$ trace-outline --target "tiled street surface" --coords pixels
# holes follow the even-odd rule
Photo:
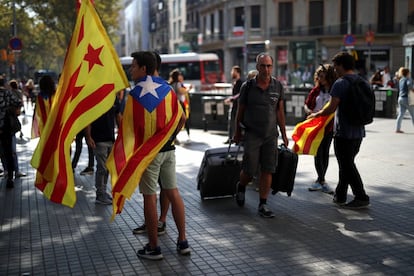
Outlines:
[[[367,137],[363,142],[357,163],[367,191],[371,198],[371,207],[366,210],[355,211],[340,209],[332,204],[332,196],[318,192],[310,192],[306,189],[316,179],[312,156],[300,156],[294,191],[290,198],[283,194],[270,195],[268,203],[277,216],[273,219],[263,219],[257,215],[258,195],[253,186],[249,187],[244,208],[238,207],[232,197],[202,201],[196,186],[196,177],[205,148],[223,146],[225,134],[212,131],[191,130],[191,142],[181,144],[177,149],[177,176],[180,190],[185,202],[187,223],[187,234],[192,250],[191,256],[180,256],[175,249],[177,233],[170,211],[167,221],[167,233],[158,239],[165,259],[158,261],[141,260],[136,255],[136,250],[141,248],[147,241],[146,235],[133,235],[131,230],[143,222],[143,198],[137,191],[126,204],[123,212],[111,223],[112,206],[95,205],[94,176],[80,176],[79,172],[86,166],[87,152],[85,147],[75,173],[77,202],[73,209],[49,202],[33,185],[35,172],[29,163],[37,141],[18,140],[18,151],[21,169],[29,176],[16,180],[15,189],[7,190],[5,181],[1,179],[0,196],[0,275],[414,275],[414,145],[414,129],[409,119],[403,121],[404,134],[395,134],[395,119],[377,119],[367,127]],[[327,175],[328,183],[335,188],[338,170],[332,147],[330,164]],[[186,135],[184,131],[178,136],[182,141],[186,141]],[[25,136],[29,136],[29,125],[25,125]],[[287,128],[290,135],[293,127]]]

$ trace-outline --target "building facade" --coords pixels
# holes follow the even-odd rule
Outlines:
[[[215,52],[222,58],[227,73],[233,65],[240,65],[245,73],[254,67],[254,57],[265,50],[275,57],[275,74],[286,84],[301,85],[305,83],[312,83],[312,73],[320,62],[329,62],[333,55],[341,50],[350,50],[355,55],[359,72],[368,77],[374,71],[387,65],[394,71],[405,64],[405,50],[402,44],[403,35],[414,28],[413,23],[408,21],[414,10],[414,1],[404,0],[255,0],[187,0],[187,30],[193,34],[198,29],[198,52]]]
[[[149,28],[149,0],[128,0],[124,2],[124,9],[123,13],[124,17],[122,23],[124,24],[121,44],[124,52],[128,55],[135,51],[142,50],[146,50],[150,49],[148,32]]]

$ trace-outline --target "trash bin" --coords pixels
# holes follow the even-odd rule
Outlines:
[[[293,87],[285,89],[285,113],[286,125],[295,125],[300,122],[302,122],[305,118],[304,103],[307,96],[311,88],[301,87]]]
[[[375,107],[375,117],[390,118],[396,118],[397,114],[398,94],[398,89],[394,88],[377,88],[374,90],[376,102]]]
[[[201,96],[203,115],[202,119],[203,123],[203,128],[206,132],[208,129],[221,130],[227,130],[228,126],[228,118],[229,106],[224,104],[225,96]]]

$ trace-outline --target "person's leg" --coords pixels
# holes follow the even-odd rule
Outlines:
[[[3,168],[4,171],[7,171],[7,164],[5,160],[4,152],[2,142],[0,138],[0,158]]]
[[[165,195],[171,203],[173,217],[178,231],[177,246],[177,250],[180,254],[185,255],[190,253],[190,249],[186,238],[185,219],[185,212],[184,203],[176,185],[176,168],[175,151],[173,150],[164,153],[164,159],[160,168],[160,178],[162,183],[164,183],[163,188]]]
[[[323,139],[321,146],[322,146],[321,153],[321,164],[322,168],[319,176],[320,178],[321,183],[325,183],[326,182],[325,178],[326,174],[329,164],[329,153],[332,140],[332,133],[328,133]]]
[[[178,231],[178,238],[181,242],[182,241],[186,240],[185,225],[185,210],[183,201],[181,196],[177,188],[173,189],[166,189],[166,195],[170,201],[171,203],[173,217]]]
[[[17,143],[16,138],[14,133],[12,136],[12,150],[13,160],[16,176],[17,178],[19,171],[20,173],[19,167],[17,153]]]
[[[260,160],[261,172],[260,176],[259,199],[259,204],[258,209],[259,213],[262,217],[269,218],[274,217],[274,213],[269,209],[267,207],[267,199],[271,188],[272,180],[272,175],[276,170],[278,154],[277,145],[277,139],[269,137],[265,139],[260,147]]]
[[[158,238],[157,227],[158,223],[157,206],[157,195],[155,194],[145,194],[143,195],[144,199],[144,216],[146,225],[150,248],[153,249],[157,247],[158,245]]]
[[[160,206],[160,214],[159,221],[165,224],[166,222],[166,217],[169,209],[170,203],[170,201],[164,189],[160,185],[160,192],[159,196]]]
[[[252,179],[253,175],[257,175],[257,170],[259,163],[259,151],[261,143],[252,135],[246,132],[243,143],[244,151],[242,163],[242,167],[240,173],[240,179],[238,185],[238,192],[245,193],[245,188]]]
[[[397,132],[401,132],[401,127],[403,118],[407,108],[407,102],[409,101],[405,98],[399,97],[398,99],[399,109],[399,113],[397,117],[396,124],[396,130]]]
[[[75,169],[79,160],[82,150],[82,142],[83,136],[82,132],[84,131],[82,131],[78,133],[75,138],[75,152],[72,161],[72,169]]]
[[[138,251],[137,255],[143,258],[154,259],[158,259],[162,258],[161,251],[158,246],[158,238],[157,227],[158,223],[157,204],[157,192],[159,175],[160,169],[160,165],[163,159],[163,154],[159,153],[149,165],[142,175],[141,181],[139,187],[140,192],[143,194],[144,200],[144,216],[148,238],[149,240],[148,246],[145,246],[144,249]]]
[[[105,181],[107,173],[108,173],[105,164],[107,157],[107,143],[103,142],[98,142],[95,147],[94,152],[96,158],[97,164],[96,168],[95,179],[96,195],[97,203],[109,204],[111,203],[107,195],[107,186]]]
[[[317,152],[317,154],[315,157],[315,168],[317,172],[318,177],[317,180],[321,184],[325,182],[325,177],[327,169],[329,162],[329,150],[332,138],[332,136],[330,135],[326,135],[322,140]]]
[[[259,179],[259,195],[261,203],[264,204],[265,204],[271,188],[272,177],[272,173],[261,171]],[[263,203],[262,202],[264,200],[266,201]]]
[[[353,160],[353,148],[350,144],[350,140],[337,137],[334,140],[334,148],[336,157],[338,162],[339,172],[339,178],[337,186],[335,192],[335,196],[334,200],[339,204],[343,204],[347,201],[347,196],[348,186],[350,182],[350,173],[352,172]]]
[[[88,152],[88,168],[89,168],[93,169],[94,167],[94,153],[92,148],[88,145],[87,144]],[[84,131],[81,132],[83,133],[82,137],[84,137]],[[85,140],[86,142],[86,137]]]
[[[109,172],[106,166],[106,162],[112,150],[113,142],[111,141],[107,141],[109,142],[105,142],[105,149],[106,153],[105,160],[105,165],[104,163],[105,170],[104,179],[105,187],[107,186],[109,179]],[[93,152],[91,153],[93,154]],[[93,159],[93,155],[92,156]],[[93,167],[93,164],[92,165]]]
[[[7,168],[6,168],[8,173],[7,176],[7,188],[12,188],[14,187],[14,183],[13,179],[15,168],[14,169],[14,164],[12,148],[12,135],[9,133],[4,133],[0,135],[0,138],[2,142],[3,151]]]
[[[414,124],[414,107],[413,105],[409,105],[408,107],[408,111],[409,111],[411,118],[413,126]]]
[[[354,160],[359,151],[361,143],[362,143],[362,139],[354,139],[349,141],[350,146],[351,148],[350,153],[351,151],[350,159],[348,162],[349,170],[349,174],[348,172],[350,182],[349,183],[350,185],[356,200],[365,201],[369,201],[369,198],[364,189],[362,180]]]

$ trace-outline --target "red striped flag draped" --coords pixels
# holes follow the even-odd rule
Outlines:
[[[43,130],[51,109],[53,99],[53,95],[52,97],[45,98],[41,95],[38,95],[36,99],[35,110],[33,117],[32,124],[31,133],[31,137],[32,139],[36,138],[40,136]]]
[[[64,66],[50,112],[31,161],[32,166],[37,169],[35,186],[43,192],[44,196],[54,202],[73,207],[76,201],[76,195],[70,157],[70,146],[75,135],[112,107],[117,92],[129,86],[128,82],[117,55],[95,10],[89,0],[82,0],[71,41],[66,54]]]
[[[108,169],[111,176],[113,203],[113,218],[122,211],[126,199],[130,198],[139,184],[142,174],[158,153],[161,148],[169,139],[175,131],[182,116],[183,112],[175,93],[171,88],[163,79],[152,76],[147,76],[141,80],[131,92],[127,102],[123,116],[122,123],[115,143],[106,163]]]
[[[332,127],[334,113],[327,116],[322,116],[306,120],[296,125],[293,132],[292,137],[295,143],[292,150],[298,154],[306,154],[315,156],[326,131],[329,131]]]

